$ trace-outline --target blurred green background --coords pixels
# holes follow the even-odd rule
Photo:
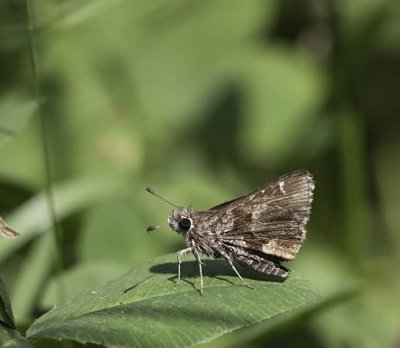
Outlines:
[[[166,218],[171,208],[144,191],[147,184],[174,203],[204,209],[246,193],[291,170],[305,168],[313,173],[317,184],[307,241],[295,261],[287,265],[311,280],[322,296],[336,299],[298,320],[271,330],[266,325],[229,334],[206,346],[394,347],[400,343],[400,241],[398,212],[400,207],[400,100],[400,2],[395,0],[312,1],[156,0],[97,0],[31,1],[32,42],[29,38],[26,8],[23,1],[5,0],[0,2],[0,215],[23,236],[13,240],[0,239],[1,276],[9,290],[16,320],[22,330],[43,312],[79,292],[116,277],[145,260],[183,248],[184,241],[167,227]],[[51,234],[51,218],[44,193],[48,182],[52,185],[59,234],[58,247]],[[37,76],[31,73],[31,52],[36,52]],[[147,235],[147,225],[163,224],[161,229]],[[40,101],[35,96],[35,86],[39,87]]]

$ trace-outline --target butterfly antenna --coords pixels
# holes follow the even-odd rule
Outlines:
[[[178,208],[180,207],[176,205],[167,200],[155,192],[154,190],[147,186],[146,189],[146,191],[150,193],[159,198],[170,205],[176,208]]]
[[[150,232],[155,230],[161,227],[158,225],[153,225],[148,227],[147,228],[147,232],[150,233]]]

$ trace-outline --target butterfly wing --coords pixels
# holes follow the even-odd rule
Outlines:
[[[253,254],[264,258],[280,260],[290,260],[294,258],[301,246],[306,236],[306,231],[305,227],[310,214],[314,185],[312,175],[307,171],[301,170],[287,174],[259,189],[247,195],[226,203],[216,206],[210,210],[214,211],[219,210],[219,217],[216,230],[220,231],[219,239],[233,255],[241,252]]]

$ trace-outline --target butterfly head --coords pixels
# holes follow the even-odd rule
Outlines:
[[[191,217],[191,209],[183,208],[179,208],[172,210],[172,211],[168,218],[168,223],[171,228],[180,234],[186,235],[186,233],[190,231],[193,227],[193,221]]]

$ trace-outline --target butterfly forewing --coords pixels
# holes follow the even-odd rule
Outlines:
[[[281,259],[291,260],[295,257],[305,238],[306,233],[305,226],[309,218],[312,199],[312,192],[314,185],[311,174],[306,171],[297,171],[281,177],[277,180],[241,198],[223,204],[212,209],[220,209],[217,230],[221,231],[220,239],[229,246],[249,250],[253,250],[268,255],[276,256]]]

